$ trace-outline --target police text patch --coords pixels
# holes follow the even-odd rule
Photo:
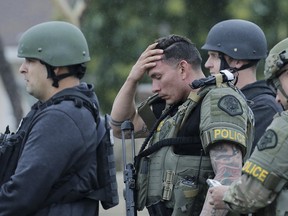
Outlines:
[[[218,128],[220,129],[214,129],[213,132],[213,140],[229,140],[234,141],[243,145],[245,145],[246,140],[244,135],[241,133],[235,130],[228,129],[222,128]]]
[[[244,164],[244,165],[242,169],[243,172],[254,177],[259,180],[259,181],[264,182],[268,175],[269,175],[269,171],[258,165],[252,162],[248,161]]]
[[[267,130],[258,142],[257,147],[259,151],[261,151],[265,149],[267,149],[274,148],[277,144],[277,135],[274,131],[270,129],[271,130]]]
[[[226,95],[221,98],[218,103],[218,107],[227,113],[231,116],[241,115],[243,112],[242,107],[239,101],[235,96],[231,95]]]

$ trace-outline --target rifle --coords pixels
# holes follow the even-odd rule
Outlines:
[[[134,163],[132,162],[127,163],[126,152],[126,143],[125,141],[126,135],[130,135],[131,139],[132,157],[133,161],[135,157],[135,147],[134,130],[134,126],[132,122],[130,121],[124,121],[121,125],[122,139],[122,143],[123,163],[124,167],[123,168],[124,182],[125,186],[124,193],[124,197],[126,204],[126,216],[137,216],[137,212],[136,207],[135,200],[136,190],[135,192],[136,184],[136,171],[134,165]]]

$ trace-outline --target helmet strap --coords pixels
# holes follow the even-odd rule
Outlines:
[[[278,88],[285,98],[286,98],[286,99],[288,103],[288,95],[287,94],[282,87],[281,83],[278,87]]]
[[[224,54],[219,52],[220,64],[220,71],[223,70],[227,69],[230,70],[233,74],[236,73],[236,75],[234,75],[235,79],[234,83],[233,83],[236,87],[236,85],[238,81],[238,71],[239,69],[231,67],[227,62],[224,56]]]
[[[59,86],[59,81],[67,77],[75,75],[69,71],[70,72],[63,74],[62,74],[58,76],[57,77],[54,71],[55,67],[50,65],[43,62],[40,62],[45,65],[47,70],[47,78],[51,78],[53,82],[52,85],[53,87],[58,88]]]
[[[283,88],[279,79],[280,74],[278,77],[273,79],[275,81],[271,81],[273,82],[273,86],[277,89],[279,89],[279,90],[283,95],[286,99],[288,103],[288,96],[284,89]],[[281,74],[286,71],[285,69]]]
[[[259,60],[253,60],[251,61],[247,64],[244,65],[237,69],[238,71],[246,69],[251,67],[257,64]]]
[[[57,88],[59,87],[59,81],[67,77],[75,75],[73,73],[69,72],[65,74],[62,74],[58,76],[54,75],[56,76],[52,77],[53,82],[52,85],[53,86]]]
[[[223,53],[219,53],[220,63],[220,72],[221,70],[230,69],[231,68],[224,57],[224,54]]]
[[[243,65],[239,68],[234,68],[230,67],[230,66],[227,62],[225,58],[223,53],[219,53],[219,57],[221,61],[220,66],[220,70],[231,69],[236,72],[237,71],[243,70],[251,67],[257,64],[259,60],[252,60],[248,63],[244,65]]]

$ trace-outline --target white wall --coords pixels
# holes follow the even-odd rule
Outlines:
[[[16,125],[15,124],[15,119],[13,113],[12,107],[6,91],[4,87],[4,84],[1,78],[0,80],[0,119],[0,132],[4,132],[7,125],[9,125],[12,130],[15,129]]]
[[[18,70],[23,60],[17,57],[17,51],[16,47],[6,47],[5,50],[5,57],[6,59],[10,64],[13,71],[16,82],[19,87],[20,91],[19,91],[22,97],[22,101],[23,115],[25,116],[30,109],[30,107],[31,101],[28,101],[31,96],[28,95],[25,90],[23,77],[18,73]],[[7,125],[9,125],[10,129],[10,130],[14,132],[17,128],[16,122],[11,103],[5,88],[4,85],[2,78],[0,76],[0,133],[3,133],[5,130]]]

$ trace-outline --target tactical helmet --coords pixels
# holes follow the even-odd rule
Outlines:
[[[266,57],[264,73],[266,81],[270,81],[275,78],[281,75],[280,70],[287,62],[288,64],[288,38],[286,38],[278,43],[271,49],[267,58]]]
[[[45,22],[34,26],[27,30],[21,37],[19,41],[18,52],[18,57],[23,58],[34,58],[42,61],[49,65],[57,67],[60,66],[65,66],[79,64],[86,62],[90,60],[89,51],[88,47],[87,42],[82,32],[75,26],[69,23],[60,21],[52,21],[50,22]]]
[[[242,60],[258,60],[267,57],[267,43],[266,38],[263,32],[260,27],[253,23],[249,21],[238,19],[232,19],[220,22],[213,26],[209,32],[205,44],[200,48],[208,51],[215,51],[223,53],[235,59]]]

